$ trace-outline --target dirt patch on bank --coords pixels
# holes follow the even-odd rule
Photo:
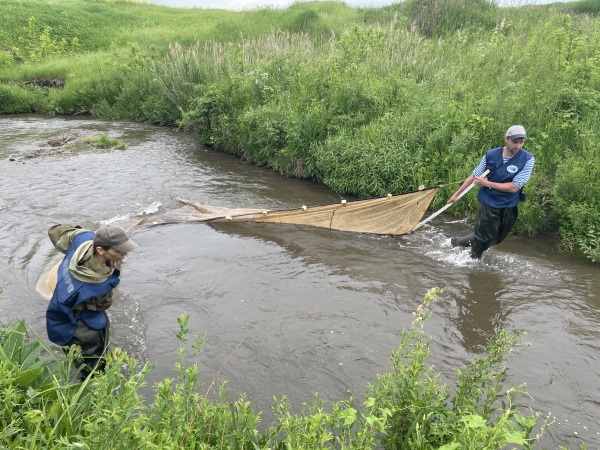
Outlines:
[[[47,145],[54,147],[62,147],[62,146],[74,143],[82,139],[89,138],[98,138],[104,134],[104,132],[93,130],[73,130],[54,137],[45,142],[38,144],[42,146]]]
[[[52,88],[63,88],[65,84],[65,80],[55,78],[51,79],[43,77],[36,77],[29,81],[23,82],[20,84],[25,85],[33,85]]]
[[[73,150],[66,148],[62,148],[58,148],[38,149],[29,151],[24,153],[18,158],[9,158],[10,161],[20,161],[59,156],[69,156],[73,154]]]

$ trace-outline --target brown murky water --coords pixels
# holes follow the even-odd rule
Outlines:
[[[600,330],[600,269],[579,256],[555,252],[553,242],[512,236],[499,247],[487,252],[481,262],[472,262],[465,253],[451,249],[448,237],[468,231],[466,226],[445,224],[442,219],[412,235],[398,239],[275,224],[177,224],[144,229],[133,235],[140,247],[126,259],[121,284],[111,313],[113,345],[122,347],[139,359],[158,362],[150,381],[174,376],[176,317],[189,312],[192,333],[208,335],[200,360],[204,379],[210,382],[232,350],[254,325],[258,325],[220,373],[234,395],[246,393],[251,400],[258,397],[257,408],[269,412],[273,396],[288,395],[296,411],[318,391],[326,400],[342,400],[349,391],[360,394],[376,374],[390,369],[387,355],[398,341],[397,329],[409,326],[414,311],[428,289],[437,285],[445,290],[435,305],[427,329],[434,337],[431,362],[444,374],[451,377],[452,369],[467,362],[497,327],[525,330],[532,345],[518,350],[509,359],[509,382],[527,382],[535,410],[553,413],[558,419],[543,440],[545,447],[576,447],[583,441],[591,448],[600,448]],[[191,137],[163,128],[134,123],[25,115],[0,117],[0,278],[11,280],[0,303],[0,320],[22,317],[38,332],[45,335],[45,302],[35,291],[36,281],[54,252],[46,232],[52,224],[71,223],[94,229],[98,224],[163,212],[178,207],[177,196],[217,206],[281,209],[339,201],[339,196],[327,188],[304,180],[289,179],[195,144]],[[77,144],[72,152],[41,158],[18,160],[53,137],[74,129],[92,132],[105,132],[126,142],[130,149],[105,152]]]

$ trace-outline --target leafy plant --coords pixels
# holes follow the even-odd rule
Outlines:
[[[83,139],[82,142],[90,145],[96,148],[104,149],[113,148],[113,147],[119,149],[124,150],[128,148],[123,142],[117,139],[111,139],[108,137],[108,133],[104,133],[101,137],[97,138],[89,137]]]
[[[156,448],[275,449],[281,450],[292,448],[328,449],[333,448],[362,450],[379,448],[392,449],[480,449],[516,444],[531,450],[552,419],[538,414],[525,414],[526,409],[517,404],[518,397],[525,395],[524,385],[509,387],[504,393],[505,357],[519,342],[519,334],[504,330],[496,333],[480,356],[464,368],[456,370],[456,387],[450,391],[434,368],[427,365],[431,340],[425,335],[424,325],[431,315],[430,307],[440,290],[432,289],[416,312],[411,328],[401,332],[401,340],[390,356],[393,370],[379,376],[374,384],[369,385],[362,407],[354,397],[327,405],[315,394],[314,401],[298,414],[291,414],[286,397],[276,398],[273,408],[274,420],[262,433],[258,431],[261,416],[243,396],[229,403],[226,382],[220,386],[216,397],[208,397],[214,382],[205,390],[199,379],[200,369],[196,361],[188,366],[187,355],[189,315],[178,317],[179,330],[176,336],[180,343],[174,368],[178,376],[155,384],[155,400],[147,406],[140,392],[153,365],[140,366],[119,348],[107,355],[105,371],[76,384],[71,364],[78,356],[78,346],[71,347],[65,360],[61,360],[37,337],[31,345],[23,322],[0,329],[0,420],[4,421],[4,429],[0,435],[0,444],[13,448],[77,448],[152,449]],[[204,335],[194,338],[192,356],[197,359],[205,339]],[[52,357],[40,360],[39,355],[45,349]]]

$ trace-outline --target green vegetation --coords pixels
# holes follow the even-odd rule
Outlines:
[[[23,321],[0,328],[0,420],[4,425],[0,438],[2,448],[29,449],[100,448],[123,449],[330,449],[438,449],[449,450],[501,448],[509,444],[531,449],[552,420],[517,404],[518,398],[525,394],[523,386],[505,388],[505,357],[519,342],[519,334],[500,330],[489,342],[482,355],[465,367],[455,370],[455,389],[450,389],[427,362],[431,341],[425,334],[424,325],[430,316],[430,305],[440,290],[432,289],[416,312],[412,327],[401,332],[400,342],[390,355],[393,370],[380,376],[369,386],[362,402],[352,397],[327,405],[315,395],[314,403],[298,414],[292,415],[285,397],[274,400],[274,422],[259,432],[260,416],[243,396],[229,403],[226,384],[220,385],[216,399],[209,399],[212,383],[206,390],[199,381],[199,368],[196,362],[187,365],[188,315],[178,319],[180,329],[177,336],[181,344],[174,369],[178,376],[155,384],[155,400],[147,405],[139,391],[153,365],[140,366],[119,348],[108,355],[105,372],[77,383],[73,361],[78,358],[77,351],[71,350],[63,362],[36,334],[32,343]],[[201,335],[192,342],[193,357],[197,359],[205,337]],[[49,358],[39,359],[43,349],[49,354]]]
[[[83,139],[82,142],[90,145],[96,148],[106,149],[113,148],[124,150],[128,148],[123,142],[117,139],[111,139],[108,137],[108,133],[104,133],[101,137],[97,138],[89,137]]]
[[[566,249],[583,251],[593,262],[600,262],[600,166],[594,162],[600,158],[600,20],[600,1],[588,0],[562,4],[501,7],[487,0],[412,0],[380,8],[352,8],[336,2],[298,3],[283,10],[267,8],[241,12],[196,9],[182,10],[132,2],[30,1],[0,0],[4,13],[0,21],[0,113],[37,111],[64,115],[88,110],[100,117],[174,125],[193,131],[201,142],[290,176],[314,178],[340,192],[365,197],[412,191],[420,185],[445,184],[466,178],[487,150],[501,145],[505,130],[512,124],[524,124],[530,137],[525,145],[536,157],[535,173],[525,190],[528,200],[521,205],[517,231],[531,235],[546,230],[560,230]],[[474,191],[449,211],[462,216],[472,214],[477,204]],[[441,207],[456,186],[443,188],[431,208]]]

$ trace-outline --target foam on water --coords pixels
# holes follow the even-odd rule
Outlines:
[[[111,326],[110,338],[111,340],[110,344],[111,348],[121,348],[126,349],[130,356],[143,364],[149,360],[148,355],[145,332],[146,326],[139,303],[130,301],[128,297],[127,293],[120,292],[111,308],[106,311],[109,317]]]
[[[0,211],[3,211],[11,208],[16,205],[17,205],[17,202],[11,202],[13,203],[1,204],[0,205]]]
[[[560,272],[548,266],[547,260],[543,262],[533,257],[526,257],[502,251],[495,247],[488,249],[483,255],[481,260],[475,260],[470,257],[469,249],[459,247],[453,248],[450,241],[450,237],[443,233],[437,226],[424,226],[416,234],[405,236],[403,240],[399,245],[418,249],[423,254],[433,260],[459,267],[467,267],[475,270],[488,271],[492,269],[514,277],[518,275],[533,278],[559,277]]]
[[[162,206],[162,202],[155,200],[150,205],[142,207],[135,211],[117,215],[108,219],[95,222],[99,225],[107,225],[116,222],[120,221],[124,221],[131,218],[151,214],[158,212],[160,207]]]

